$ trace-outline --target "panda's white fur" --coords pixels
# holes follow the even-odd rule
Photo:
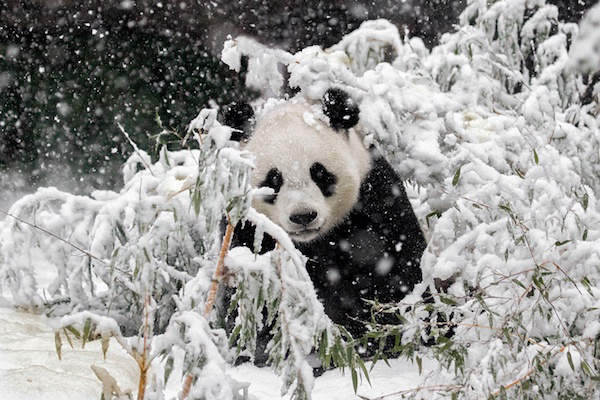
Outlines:
[[[327,122],[327,118],[318,110],[302,101],[286,101],[265,109],[261,114],[251,136],[243,146],[245,150],[252,152],[256,157],[256,164],[252,179],[254,187],[258,187],[272,167],[282,172],[283,183],[273,204],[264,201],[263,196],[257,196],[254,200],[253,207],[283,228],[296,242],[308,242],[327,233],[346,217],[358,200],[361,184],[371,169],[371,157],[353,128],[343,132],[333,130]],[[326,197],[311,178],[310,167],[317,161],[338,178],[333,195]],[[317,217],[308,225],[295,224],[289,219],[292,214],[312,211],[317,212]]]

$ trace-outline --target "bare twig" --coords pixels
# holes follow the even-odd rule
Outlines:
[[[387,394],[372,398],[366,396],[358,395],[358,397],[364,400],[382,400],[387,399],[393,396],[400,396],[411,393],[416,393],[422,391],[446,391],[448,392],[457,391],[463,388],[462,386],[458,385],[432,385],[430,386],[420,386],[415,388],[403,390]]]
[[[520,377],[506,385],[501,386],[505,390],[509,389],[521,383],[530,377],[537,368],[537,366],[534,366],[527,371],[524,375]],[[541,361],[539,365],[543,365],[554,356],[561,353],[565,350],[567,346],[565,345],[560,348],[553,356]],[[498,389],[493,395],[494,397],[500,394],[502,389]]]
[[[145,167],[151,174],[153,176],[155,176],[153,172],[150,167],[143,158],[139,149],[135,143],[130,137],[123,127],[120,123],[117,123],[118,127],[129,142]]]

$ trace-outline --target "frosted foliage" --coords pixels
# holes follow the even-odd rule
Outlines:
[[[305,266],[306,260],[295,248],[284,230],[251,208],[246,217],[262,232],[267,233],[278,241],[278,248],[263,255],[256,255],[249,248],[237,247],[230,252],[226,261],[230,272],[235,278],[236,293],[233,300],[238,312],[235,337],[238,349],[246,349],[252,357],[256,346],[256,332],[264,327],[262,318],[256,318],[266,306],[267,312],[266,326],[273,324],[271,331],[274,335],[267,346],[270,362],[283,379],[282,395],[291,390],[294,397],[300,399],[310,399],[314,383],[312,368],[307,361],[307,357],[313,349],[321,346],[324,354],[331,353],[336,340],[340,343],[340,333],[325,314],[322,304],[318,300]],[[327,343],[322,343],[322,337],[329,338]]]
[[[600,143],[598,90],[587,102],[582,100],[590,84],[577,68],[572,68],[571,54],[580,55],[592,66],[591,73],[599,71],[596,47],[598,5],[584,19],[581,27],[557,21],[557,8],[542,1],[509,0],[493,2],[469,1],[457,32],[444,35],[440,45],[428,52],[418,40],[403,39],[387,21],[370,21],[329,49],[313,47],[278,58],[289,73],[289,84],[308,100],[317,102],[327,88],[334,86],[346,89],[361,106],[359,130],[365,142],[378,148],[401,176],[415,184],[413,206],[429,241],[422,263],[424,282],[395,309],[405,317],[401,345],[418,347],[417,354],[437,357],[447,369],[428,376],[430,385],[442,385],[442,390],[418,394],[426,398],[450,396],[453,391],[463,398],[480,398],[511,391],[507,398],[593,398],[599,369],[595,348],[600,332],[599,318],[600,252]],[[226,44],[251,60],[265,50],[256,42]],[[424,304],[420,296],[428,288],[433,293],[434,305]],[[438,340],[434,346],[422,347],[422,339]],[[449,340],[443,335],[453,325],[454,334]],[[433,283],[445,280],[444,292]]]
[[[137,150],[123,166],[125,185],[121,192],[97,191],[90,197],[76,196],[50,188],[43,189],[16,202],[10,211],[11,215],[34,224],[36,228],[9,217],[0,224],[0,288],[5,299],[21,307],[44,308],[52,317],[68,314],[57,327],[72,326],[84,332],[86,324],[97,334],[115,336],[130,355],[143,353],[142,336],[145,321],[151,321],[145,338],[151,343],[153,334],[166,331],[153,351],[167,357],[173,349],[182,348],[186,351],[185,371],[222,377],[225,363],[216,362],[228,352],[224,331],[212,330],[204,318],[194,319],[187,314],[205,302],[222,236],[221,223],[226,211],[234,223],[247,212],[250,202],[249,172],[253,165],[251,155],[231,146],[228,140],[230,129],[215,121],[216,110],[203,110],[190,127],[191,132],[200,142],[200,149],[170,152],[163,148],[158,161],[153,164],[143,151]],[[195,393],[205,391],[224,393],[222,399],[232,388],[220,379],[200,380],[192,388]],[[181,333],[179,341],[162,347],[167,339],[176,335],[173,331]],[[155,398],[164,398],[159,386],[154,385]],[[155,377],[154,384],[162,381]]]
[[[269,353],[276,371],[283,376],[282,393],[290,391],[297,399],[309,399],[313,387],[312,370],[305,359],[324,337],[330,339],[329,344],[320,345],[325,354],[342,345],[341,333],[325,315],[305,268],[306,261],[283,230],[250,207],[252,196],[249,177],[254,164],[250,153],[239,150],[238,143],[229,141],[231,129],[216,122],[216,110],[203,109],[189,125],[187,140],[197,140],[200,150],[169,151],[164,147],[157,162],[153,163],[147,153],[134,146],[134,153],[123,166],[124,187],[120,192],[96,191],[90,197],[76,196],[51,188],[43,189],[16,202],[7,218],[0,226],[0,287],[3,298],[17,306],[43,310],[52,316],[63,317],[54,321],[59,336],[69,340],[67,328],[89,337],[99,336],[104,341],[112,337],[139,363],[141,353],[153,362],[146,394],[150,399],[165,399],[167,385],[180,387],[191,377],[189,398],[238,399],[247,386],[227,376],[226,367],[236,359],[230,345],[253,356],[256,346],[256,332],[263,327],[262,311],[265,306],[269,313],[267,324],[274,324],[274,334]],[[228,283],[236,289],[233,303],[238,313],[231,338],[204,309],[222,242],[222,224],[227,218],[234,227],[242,218],[277,240],[278,250],[257,257],[248,249],[238,249],[227,256]]]
[[[456,32],[444,35],[440,44],[429,52],[420,39],[403,37],[387,20],[369,21],[330,48],[308,47],[294,54],[264,46],[246,37],[227,40],[221,58],[239,72],[242,56],[249,56],[246,84],[263,92],[265,98],[282,94],[285,81],[314,106],[332,85],[346,90],[361,107],[360,123],[356,128],[366,144],[376,147],[404,179],[415,211],[429,244],[422,260],[423,282],[399,304],[378,307],[399,313],[403,325],[372,326],[371,337],[401,332],[395,349],[420,365],[422,359],[437,358],[440,367],[426,374],[425,389],[406,394],[423,398],[451,397],[474,399],[506,394],[506,398],[595,398],[598,378],[597,341],[600,336],[600,229],[600,143],[596,45],[598,6],[592,8],[580,26],[558,22],[556,8],[542,0],[469,1]],[[326,317],[306,271],[305,260],[282,229],[250,207],[253,191],[249,182],[253,158],[229,140],[231,129],[218,123],[215,110],[204,110],[190,124],[187,139],[197,141],[199,149],[172,152],[163,147],[156,162],[138,147],[123,167],[124,187],[120,192],[96,191],[90,196],[77,196],[49,187],[15,202],[8,217],[0,223],[0,299],[25,308],[40,309],[57,318],[56,328],[71,328],[101,337],[104,344],[112,335],[130,355],[148,354],[153,361],[146,394],[148,399],[167,399],[166,388],[191,383],[189,398],[237,399],[245,385],[228,377],[227,368],[239,354],[253,357],[258,329],[273,325],[267,355],[283,382],[282,393],[309,400],[314,381],[306,358],[314,351],[325,365],[349,366],[354,382],[360,361],[349,336]],[[221,245],[225,215],[234,225],[239,221],[255,224],[258,238],[267,233],[278,241],[276,249],[260,256],[245,248],[232,249],[224,260],[227,269],[216,306],[238,311],[231,332],[223,330],[223,309],[205,316],[204,306],[211,287]],[[231,287],[232,300],[222,303],[224,285]],[[432,302],[423,302],[425,292],[432,296]],[[272,98],[263,107],[278,103]]]
[[[580,32],[572,47],[571,54],[573,63],[576,67],[584,72],[593,73],[597,73],[600,68],[600,4],[597,4],[590,9],[581,22]]]

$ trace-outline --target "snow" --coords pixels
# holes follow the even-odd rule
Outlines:
[[[58,400],[96,399],[100,397],[102,386],[90,367],[94,365],[107,369],[117,381],[122,390],[136,391],[138,376],[136,363],[120,347],[115,341],[111,340],[105,361],[102,356],[100,341],[90,342],[82,350],[80,342],[75,342],[73,350],[67,343],[63,343],[62,360],[58,359],[55,349],[54,333],[48,323],[48,319],[43,316],[0,307],[0,397],[5,400],[28,400],[36,398],[44,398]]]
[[[600,331],[600,272],[600,173],[598,89],[585,75],[598,70],[598,5],[592,8],[580,27],[556,22],[557,8],[540,0],[502,0],[492,3],[470,0],[459,28],[429,52],[418,39],[401,38],[396,28],[384,20],[370,21],[329,49],[312,46],[293,54],[268,48],[248,38],[231,39],[225,46],[222,59],[238,71],[242,55],[249,57],[246,85],[263,90],[263,111],[277,103],[284,79],[282,67],[287,67],[290,85],[300,89],[299,98],[316,106],[324,92],[333,85],[346,90],[361,107],[361,123],[356,129],[368,145],[374,145],[409,184],[408,193],[429,242],[421,263],[424,281],[394,309],[404,318],[401,344],[407,353],[438,359],[441,364],[427,363],[427,385],[454,384],[464,398],[490,397],[503,388],[513,388],[510,397],[598,395],[593,381],[598,379],[594,341]],[[351,383],[334,370],[313,381],[308,363],[312,348],[340,334],[324,314],[304,267],[305,260],[284,231],[250,207],[253,191],[248,182],[253,158],[229,140],[231,129],[216,122],[216,110],[202,110],[188,128],[200,149],[163,153],[153,165],[147,153],[137,148],[122,170],[126,185],[120,193],[96,192],[89,196],[75,196],[49,187],[16,202],[10,212],[70,241],[62,241],[9,218],[0,223],[0,301],[16,306],[67,315],[60,324],[81,324],[89,318],[119,338],[118,328],[127,331],[128,349],[138,348],[143,313],[156,313],[160,335],[150,339],[156,359],[152,383],[159,399],[165,386],[175,394],[185,373],[209,379],[195,381],[192,394],[214,393],[228,399],[241,381],[250,381],[258,396],[279,396],[279,387],[306,399],[352,396]],[[246,218],[280,243],[275,251],[259,256],[244,248],[228,254],[229,284],[237,286],[236,345],[248,353],[256,348],[256,329],[265,325],[260,316],[264,307],[281,335],[268,345],[277,375],[248,365],[231,368],[234,357],[224,330],[211,325],[216,316],[197,313],[213,283],[224,209],[233,222]],[[28,385],[25,370],[43,376],[73,371],[52,361],[53,333],[33,316],[2,310],[8,332],[3,336],[2,383],[12,391]],[[395,360],[391,370],[374,367],[374,390],[361,383],[360,393],[398,391],[423,382],[411,363]],[[165,382],[163,371],[170,360],[177,365],[179,378]],[[118,383],[125,389],[135,387],[135,377]],[[430,304],[421,300],[426,289],[434,296]],[[437,346],[422,346],[423,339],[438,339]],[[453,324],[453,337],[447,340],[443,331]],[[517,385],[522,377],[528,377],[533,385]],[[329,354],[334,346],[330,340],[323,350]],[[445,281],[448,290],[442,291],[436,282]],[[146,307],[143,300],[150,293],[152,300]],[[320,118],[317,112],[304,118]]]
[[[74,350],[63,342],[62,361],[57,358],[53,331],[45,316],[0,307],[0,397],[4,400],[30,400],[34,398],[46,398],[56,400],[86,400],[99,398],[103,387],[91,369],[91,365],[103,367],[114,377],[123,392],[137,390],[138,368],[136,362],[112,339],[105,361],[102,356],[100,341],[91,341],[82,349],[80,343],[75,343]],[[416,387],[422,382],[423,376],[419,375],[417,366],[407,361],[390,359],[390,368],[382,361],[378,362],[370,374],[372,386],[364,380],[359,384],[357,394],[372,397]],[[278,392],[281,385],[280,379],[270,368],[260,368],[247,363],[228,369],[228,374],[237,381],[250,382],[249,391],[250,399],[265,400],[283,399]],[[341,400],[358,399],[352,388],[349,370],[344,375],[341,370],[330,370],[314,380],[313,400]],[[423,366],[424,375],[431,368],[432,362],[425,360]],[[172,390],[176,393],[176,386],[171,384]],[[371,365],[366,363],[368,370]]]

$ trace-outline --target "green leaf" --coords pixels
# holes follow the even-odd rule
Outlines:
[[[582,239],[584,241],[588,240],[587,239],[588,233],[588,229],[586,229],[583,234]]]
[[[62,342],[59,331],[56,331],[55,334],[55,349],[59,360],[62,360],[62,352],[61,354],[62,346]]]
[[[539,164],[539,158],[537,153],[535,149],[533,149],[534,158],[535,164]]]
[[[327,330],[323,330],[321,337],[321,339],[319,345],[319,355],[321,359],[321,360],[325,359],[327,353],[328,341]]]
[[[454,306],[456,306],[458,303],[452,299],[448,297],[442,296],[440,296],[440,300],[442,303]]]
[[[357,358],[357,362],[361,369],[363,374],[367,380],[367,381],[371,387],[372,385],[370,379],[369,374],[367,370],[363,360],[359,357]]]
[[[350,345],[349,345],[346,350],[347,358],[348,365],[349,365],[351,369],[354,369],[355,368],[354,355],[353,347]]]
[[[453,186],[456,186],[458,183],[460,178],[462,165],[456,171],[453,178],[452,183]]]
[[[75,328],[73,326],[69,325],[70,326],[66,326],[66,329],[72,333],[77,339],[81,339],[81,335],[79,331]]]
[[[169,356],[166,361],[165,365],[164,374],[164,381],[162,381],[166,384],[167,383],[171,373],[172,373],[174,361],[173,357]]]
[[[162,149],[163,155],[165,160],[168,167],[171,167],[170,161],[168,157],[167,146],[163,146]]]
[[[584,210],[585,211],[586,211],[588,206],[589,200],[589,195],[586,193],[584,193],[582,203]]]
[[[66,329],[64,328],[63,327],[63,331],[66,338],[69,344],[72,349],[74,348],[73,345],[73,344],[69,335]]]
[[[588,376],[592,376],[593,374],[591,368],[587,362],[588,361],[583,360],[581,363],[581,366],[583,370]]]
[[[145,257],[147,261],[147,262],[151,262],[151,260],[150,256],[146,247],[143,247],[143,252]]]
[[[426,215],[426,222],[428,227],[430,227],[429,220],[431,218],[435,216],[436,217],[439,219],[442,215],[440,211],[435,210]]]
[[[116,234],[117,238],[122,245],[126,243],[127,241],[127,237],[126,232],[122,224],[118,221],[116,221]]]
[[[555,246],[561,246],[570,242],[572,241],[570,240],[567,240],[563,241],[557,241],[555,242]]]
[[[356,369],[352,368],[351,369],[352,382],[353,386],[354,392],[356,395],[358,384],[358,379]]]
[[[82,340],[82,347],[83,349],[85,345],[89,338],[91,330],[91,319],[87,318],[84,324]]]
[[[574,372],[575,370],[575,369],[572,358],[570,351],[568,351],[567,354],[567,358],[569,365]]]
[[[512,345],[512,340],[510,336],[510,332],[509,332],[508,328],[504,327],[502,330],[504,336],[509,345],[513,346]]]
[[[524,289],[527,289],[525,285],[521,282],[518,280],[514,278],[513,277],[512,281],[519,286]]]

